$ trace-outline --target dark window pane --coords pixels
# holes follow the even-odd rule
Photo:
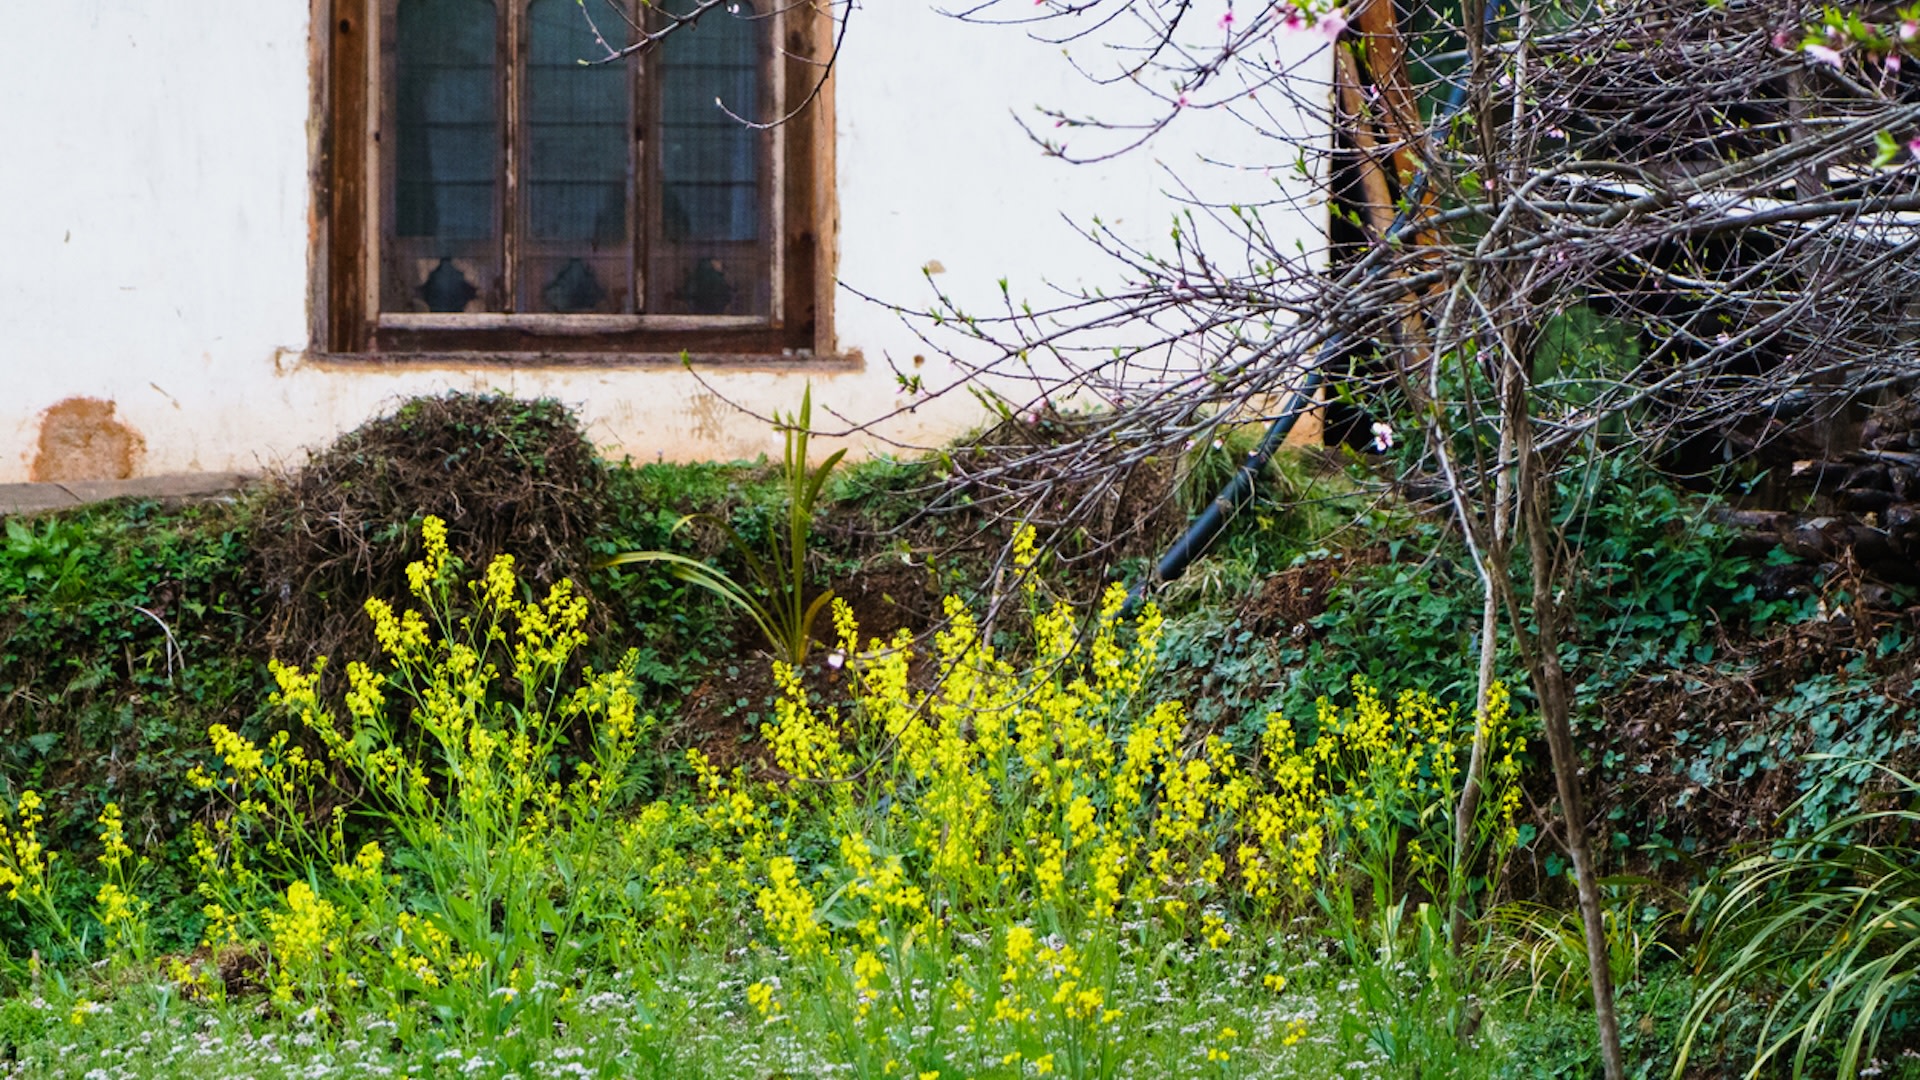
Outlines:
[[[696,24],[670,34],[661,48],[659,64],[663,83],[661,92],[662,232],[669,241],[755,241],[760,235],[761,133],[735,119],[758,122],[760,112],[764,23],[756,19],[753,7],[745,2],[709,13]]]
[[[533,240],[577,249],[576,255],[630,249],[632,233],[628,223],[632,136],[628,62],[584,66],[581,61],[605,52],[595,39],[577,0],[534,0],[529,9],[530,30],[527,102],[526,175],[528,220]]]
[[[772,58],[770,23],[745,1],[710,11],[695,25],[677,30],[663,44],[655,68],[659,81],[657,233],[649,258],[650,310],[667,313],[764,316],[772,310],[772,262],[766,206],[769,135],[748,125],[762,121]]]
[[[400,0],[396,15],[396,234],[453,242],[491,239],[497,232],[496,191],[500,134],[496,66],[497,16],[489,0]],[[441,255],[467,254],[454,242]]]

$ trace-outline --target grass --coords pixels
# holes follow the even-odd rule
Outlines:
[[[1255,631],[1231,605],[1269,574],[1330,559],[1328,536],[1365,511],[1359,491],[1286,460],[1278,468],[1307,510],[1257,504],[1251,526],[1194,571],[1161,654],[1176,673],[1114,699],[1100,737],[1121,748],[1171,687],[1201,695],[1139,790],[1142,816],[1128,824],[1118,785],[1079,787],[1105,837],[1138,834],[1121,897],[1106,920],[1087,917],[1099,867],[1074,844],[1073,798],[1033,795],[1045,772],[1028,762],[986,783],[986,803],[941,806],[966,777],[912,761],[927,733],[887,719],[966,665],[902,660],[887,693],[800,721],[771,704],[742,775],[664,759],[640,745],[606,800],[527,801],[450,846],[394,821],[401,788],[345,818],[337,844],[248,862],[263,878],[225,911],[243,919],[232,936],[211,935],[188,823],[244,825],[245,813],[186,784],[194,766],[242,781],[201,734],[221,722],[260,749],[289,716],[268,711],[264,662],[244,647],[261,599],[236,571],[246,546],[246,506],[165,514],[140,503],[18,524],[0,555],[0,595],[14,607],[5,635],[4,808],[28,785],[56,793],[44,838],[66,853],[44,881],[70,925],[66,940],[19,904],[0,903],[0,1076],[1031,1076],[1586,1077],[1596,1075],[1576,924],[1559,908],[1494,908],[1459,961],[1430,929],[1447,883],[1409,857],[1446,795],[1432,791],[1370,821],[1391,843],[1360,840],[1368,766],[1320,779],[1328,839],[1312,885],[1264,908],[1247,894],[1237,809],[1221,794],[1230,765],[1267,784],[1276,768],[1260,757],[1270,706],[1285,706],[1307,748],[1322,730],[1312,702],[1359,667],[1444,689],[1461,676],[1459,630],[1473,612],[1447,584],[1444,560],[1374,562],[1337,575],[1327,607],[1290,638]],[[724,608],[672,578],[604,570],[593,579],[612,626],[578,652],[668,726],[689,689],[727,667],[750,666]],[[678,543],[689,556],[716,555],[671,526],[693,509],[729,514],[743,533],[777,524],[772,475],[759,466],[647,466],[611,471],[612,524],[594,553]],[[1664,910],[1650,916],[1624,892],[1614,922],[1628,1049],[1641,1076],[1667,1075],[1695,989],[1688,945]],[[964,713],[1077,695],[1084,661],[1027,640],[1040,625],[1033,610],[995,627],[1010,672],[975,678]],[[899,494],[925,479],[922,463],[880,461],[844,469],[827,487],[822,516],[858,519],[815,562],[854,565],[838,545],[910,512]],[[1195,762],[1209,766],[1202,846],[1161,846],[1184,864],[1164,881],[1145,873],[1166,806]],[[1780,971],[1755,964],[1716,1001],[1714,1043],[1741,1070],[1739,1034],[1760,1032]],[[939,840],[976,820],[1002,823],[964,871],[936,865]],[[392,952],[427,958],[433,938],[400,917],[430,921],[459,942],[433,961],[441,987],[408,980]],[[433,790],[449,796],[464,734],[442,729],[420,762]],[[544,850],[484,905],[459,906],[516,843]],[[522,780],[579,783],[580,745],[555,741]],[[105,802],[120,804],[131,849],[118,869],[95,862]],[[1393,513],[1377,512],[1352,547],[1408,532],[1407,547],[1444,548]],[[843,649],[828,681],[881,671],[889,646]],[[875,906],[891,860],[922,895],[922,908]],[[377,842],[382,898],[334,870]],[[1086,749],[1056,742],[1046,765],[1081,781],[1097,774]],[[1008,934],[1026,928],[1053,958],[1010,967]],[[319,911],[325,944],[303,955],[290,918]],[[1769,934],[1799,942],[1811,922],[1791,899]],[[1052,893],[1037,874],[1049,842],[1060,846],[1065,884]],[[99,886],[109,879],[151,909],[119,916]],[[1716,555],[1686,549],[1687,579],[1716,579]],[[836,769],[802,775],[832,744],[851,756]],[[481,957],[470,984],[450,983],[460,954]],[[1082,611],[1053,634],[1078,645],[1089,624]],[[296,905],[289,886],[303,879],[328,909]],[[745,797],[752,830],[714,815]],[[864,837],[873,867],[848,858],[849,836]],[[140,948],[101,940],[138,922]],[[1101,1025],[1072,1003],[1097,988]],[[793,933],[814,926],[829,945],[813,953]],[[1904,1040],[1903,998],[1882,1053]],[[1647,641],[1678,642],[1666,613]],[[780,922],[779,904],[805,902],[805,918]],[[1609,572],[1626,582],[1641,572],[1625,555]],[[1016,871],[984,873],[996,860],[1030,856]],[[994,1020],[997,1001],[1035,1017]],[[1441,772],[1437,755],[1411,767],[1429,779]],[[489,720],[510,746],[515,720]]]
[[[215,1003],[186,999],[163,981],[142,982],[132,973],[112,998],[77,1017],[71,1003],[26,992],[0,1004],[0,1077],[257,1078],[366,1077],[660,1077],[744,1080],[855,1075],[832,1051],[837,1033],[810,1014],[769,1023],[752,1007],[747,990],[771,973],[764,958],[700,951],[679,958],[667,973],[627,970],[588,975],[557,990],[568,995],[539,1030],[522,1026],[496,1041],[401,1039],[399,1024],[372,1017],[352,1031],[262,1013],[254,999]],[[1471,1040],[1449,1039],[1445,1050],[1414,1072],[1395,1062],[1373,1037],[1388,1017],[1368,1010],[1358,998],[1354,972],[1303,938],[1283,946],[1291,978],[1282,994],[1259,989],[1259,973],[1275,965],[1273,956],[1169,956],[1166,966],[1180,973],[1141,987],[1132,1011],[1145,1018],[1130,1040],[1125,1075],[1212,1080],[1230,1077],[1401,1080],[1414,1076],[1527,1080],[1579,1080],[1596,1075],[1590,1017],[1577,1001],[1525,1001],[1524,992],[1490,995]],[[1688,985],[1684,972],[1670,965],[1622,994],[1629,1060],[1637,1076],[1666,1076]],[[1009,1077],[1038,1074],[1031,1061],[1010,1068],[999,1047],[957,1052],[954,1076]],[[1401,977],[1393,1015],[1418,1011],[1421,980],[1410,971]],[[1227,1060],[1208,1060],[1207,1049],[1227,1050]],[[1894,1064],[1882,1076],[1912,1076]]]
[[[173,999],[154,986],[128,993],[74,1022],[69,1010],[27,997],[0,1007],[0,1037],[12,1045],[13,1062],[0,1062],[0,1077],[171,1077],[470,1076],[750,1078],[850,1075],[855,1071],[833,1055],[834,1030],[808,1021],[766,1023],[745,996],[756,980],[752,964],[728,965],[698,956],[667,978],[623,972],[568,987],[573,999],[554,1010],[551,1030],[518,1030],[489,1046],[399,1040],[397,1025],[374,1018],[352,1032],[258,1016],[249,1006],[214,1008]],[[1183,1078],[1342,1076],[1402,1080],[1377,1051],[1342,1033],[1352,1005],[1334,974],[1304,975],[1286,994],[1251,998],[1238,990],[1255,968],[1224,965],[1144,987],[1134,1011],[1147,1018],[1130,1037],[1125,1075]],[[956,1041],[946,1075],[986,1077],[1043,1076],[1030,1061],[1006,1062],[1002,1048]],[[1476,1048],[1463,1048],[1458,1062],[1436,1062],[1432,1075],[1491,1075],[1502,1053],[1500,1038],[1490,1030]],[[1290,1037],[1301,1023],[1309,1034]]]
[[[1903,804],[1842,818],[1807,836],[1757,848],[1721,871],[1696,897],[1688,918],[1697,923],[1704,937],[1696,958],[1703,986],[1689,1013],[1681,1047],[1682,1056],[1710,1056],[1716,1017],[1753,985],[1779,989],[1749,1038],[1755,1058],[1797,1077],[1831,1071],[1851,1076],[1873,1059],[1882,1040],[1911,1044],[1916,1034],[1911,985],[1920,967],[1920,872],[1915,867],[1912,836],[1920,818],[1915,807],[1920,785],[1908,777],[1889,773],[1896,786],[1888,798]]]

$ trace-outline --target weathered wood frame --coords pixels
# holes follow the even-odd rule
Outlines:
[[[653,315],[459,314],[381,313],[377,292],[379,249],[381,112],[376,97],[380,0],[311,0],[314,32],[313,202],[310,313],[313,353],[325,360],[531,364],[724,362],[766,363],[837,359],[831,318],[835,250],[833,87],[830,76],[806,108],[795,111],[820,80],[834,47],[834,27],[828,6],[798,3],[782,13],[771,83],[777,94],[775,116],[791,114],[774,143],[772,225],[778,238],[770,258],[774,304],[770,317]]]

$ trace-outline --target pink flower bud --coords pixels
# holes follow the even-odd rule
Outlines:
[[[1842,66],[1842,55],[1838,50],[1824,45],[1811,44],[1805,46],[1803,50],[1807,55],[1817,62],[1837,69]]]

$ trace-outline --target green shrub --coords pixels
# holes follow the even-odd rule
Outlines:
[[[1896,1027],[1909,1046],[1914,1038],[1914,984],[1920,964],[1920,864],[1911,840],[1920,822],[1920,783],[1895,775],[1902,806],[1847,815],[1830,822],[1809,836],[1767,845],[1726,868],[1697,893],[1688,917],[1703,935],[1693,958],[1698,990],[1686,1019],[1675,1076],[1696,1053],[1726,1054],[1723,1016],[1743,993],[1754,992],[1771,1001],[1752,1031],[1750,1045],[1731,1048],[1751,1060],[1750,1077],[1780,1066],[1797,1078],[1809,1071],[1853,1078],[1874,1056],[1879,1045]],[[1858,840],[1863,833],[1887,836],[1881,843]]]
[[[205,755],[204,731],[211,722],[257,733],[270,681],[257,653],[256,596],[242,572],[250,519],[248,504],[203,504],[168,513],[152,502],[118,502],[37,518],[8,518],[0,545],[0,801],[10,801],[30,787],[45,801],[41,838],[53,849],[98,853],[97,819],[109,800],[125,810],[127,833],[148,840],[150,880],[166,894],[190,893],[183,832],[203,803],[183,778]],[[64,957],[65,946],[0,904],[0,955],[23,956],[36,948],[50,960]],[[155,945],[176,948],[198,935],[193,904],[163,904],[152,916]],[[95,891],[71,874],[55,873],[50,887],[82,927]],[[97,926],[81,931],[97,941]]]

